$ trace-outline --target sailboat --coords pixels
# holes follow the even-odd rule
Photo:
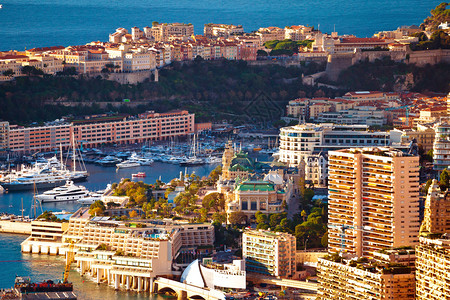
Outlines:
[[[202,159],[197,157],[198,148],[198,144],[196,142],[196,135],[194,135],[193,140],[192,150],[191,153],[192,155],[184,161],[179,163],[182,166],[189,166],[202,165],[206,163],[205,160]]]
[[[5,189],[11,192],[16,191],[33,190],[34,186],[40,189],[51,189],[65,184],[68,180],[76,182],[86,180],[88,173],[84,170],[77,171],[76,166],[76,153],[75,142],[73,142],[74,154],[73,169],[72,171],[66,168],[62,161],[62,155],[60,162],[56,156],[44,161],[43,163],[35,163],[34,167],[27,168],[23,167],[21,171],[11,171],[0,179],[0,184]]]

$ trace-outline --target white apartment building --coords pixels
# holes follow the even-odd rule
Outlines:
[[[450,119],[446,118],[441,120],[440,122],[434,125],[435,136],[433,148],[433,169],[439,172],[450,167]]]
[[[375,107],[367,106],[360,107],[362,106],[347,110],[343,110],[336,112],[325,112],[318,114],[318,116],[314,118],[314,121],[321,123],[347,124],[351,125],[356,124],[364,124],[370,126],[381,126],[386,124],[386,116],[385,111],[379,110]]]
[[[292,167],[299,166],[302,159],[306,164],[306,180],[310,180],[315,184],[324,184],[327,176],[326,161],[326,155],[329,150],[334,150],[354,147],[377,146],[385,146],[390,144],[390,137],[388,132],[370,132],[367,125],[337,125],[328,123],[318,124],[307,123],[303,124],[281,128],[279,138],[280,142],[279,161],[287,164]]]

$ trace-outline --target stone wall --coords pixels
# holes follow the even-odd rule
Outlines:
[[[131,73],[112,73],[108,74],[107,79],[116,81],[122,84],[136,84],[144,81],[147,79],[152,80],[152,76],[150,75],[154,74],[154,71],[150,70],[146,70],[146,71],[135,72]]]
[[[396,61],[403,61],[406,63],[415,64],[419,66],[424,66],[428,64],[434,65],[443,62],[450,63],[450,49],[436,49],[438,50],[414,51],[358,51],[351,53],[341,53],[329,54],[327,63],[326,72],[327,77],[331,80],[336,81],[339,75],[342,71],[359,62],[368,59],[371,63],[377,59],[381,59],[387,56]]]

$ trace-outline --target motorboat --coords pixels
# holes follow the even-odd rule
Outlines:
[[[137,172],[139,173],[132,174],[132,178],[144,178],[146,177],[146,173],[144,172]]]
[[[205,160],[202,159],[197,157],[191,157],[185,160],[186,161],[180,162],[181,167],[182,166],[193,166],[202,165],[206,163]]]
[[[145,157],[139,156],[135,153],[133,153],[129,159],[129,161],[133,161],[137,162],[141,165],[143,166],[147,166],[151,165],[154,161],[153,159]]]
[[[49,189],[63,185],[69,180],[76,182],[86,180],[89,174],[85,171],[72,171],[65,168],[65,166],[51,167],[52,161],[47,164],[36,163],[32,168],[23,167],[20,171],[13,171],[6,175],[0,178],[0,184],[5,190],[12,191],[18,191],[38,189]]]
[[[99,160],[98,160],[94,162],[102,166],[114,166],[121,162],[121,160],[116,157],[112,156],[107,156]]]
[[[138,167],[142,165],[137,161],[135,160],[127,160],[120,163],[116,164],[116,166],[118,169],[123,168],[129,168]]]
[[[42,203],[47,202],[59,202],[72,201],[76,201],[89,195],[89,191],[83,186],[79,186],[75,185],[73,181],[67,181],[65,185],[61,186],[45,192],[36,196],[36,199]]]

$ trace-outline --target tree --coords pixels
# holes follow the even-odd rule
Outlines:
[[[213,209],[217,212],[222,211],[225,209],[225,199],[223,194],[221,193],[210,193],[203,198],[202,202],[202,206],[208,210]]]
[[[36,68],[37,67],[31,66],[23,66],[22,69],[22,73],[28,76],[37,75],[42,75],[45,73],[41,70]]]
[[[247,217],[244,212],[238,211],[236,212],[234,212],[230,213],[228,220],[230,224],[235,225],[241,225],[247,222]]]
[[[135,210],[133,210],[129,212],[129,217],[132,218],[136,218],[138,215],[137,211]]]
[[[7,70],[3,72],[3,75],[8,77],[12,77],[15,73],[12,69],[7,69]]]
[[[98,216],[103,214],[106,208],[103,202],[104,201],[98,200],[91,204],[90,207],[89,212],[91,216]]]
[[[269,55],[268,54],[266,51],[262,50],[258,50],[257,52],[257,56],[265,57]]]
[[[221,224],[226,222],[226,220],[227,216],[225,212],[215,212],[212,216],[212,218],[213,222],[217,222]]]
[[[441,187],[445,187],[445,189],[448,189],[449,185],[450,178],[450,174],[449,170],[445,169],[441,172],[440,179],[440,185]]]

